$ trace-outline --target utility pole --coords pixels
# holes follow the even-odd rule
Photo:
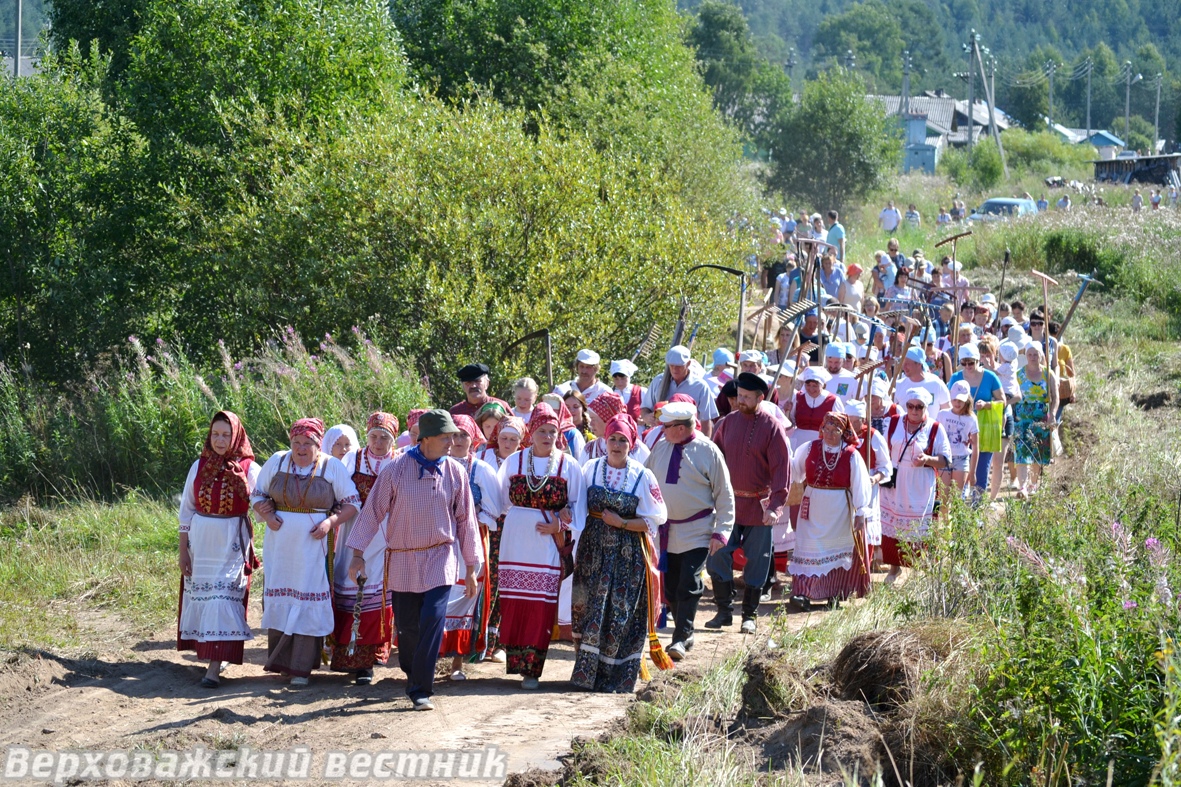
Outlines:
[[[795,55],[795,50],[793,46],[789,51],[788,57],[784,65],[789,81],[789,93],[794,95],[793,78],[793,70],[797,63]]]
[[[1055,72],[1058,66],[1056,62],[1050,61],[1046,63],[1049,90],[1048,97],[1048,124],[1052,129],[1053,123],[1053,107],[1054,93],[1053,89],[1054,77]]]
[[[967,98],[967,114],[968,118],[967,129],[967,150],[970,154],[973,144],[974,104],[974,79],[973,62],[975,51],[975,43],[978,39],[975,29],[971,29],[969,39],[969,44],[963,44],[963,51],[968,54],[968,66],[967,77],[968,81]]]
[[[21,35],[23,24],[23,0],[16,0],[16,18],[15,41],[13,72],[14,80],[20,77],[20,64],[22,56],[21,39]]]
[[[900,105],[900,114],[904,115],[909,113],[910,75],[910,71],[912,62],[910,54],[908,50],[904,50],[903,55],[903,72],[902,93]]]
[[[996,120],[995,93],[990,81],[986,76],[984,66],[983,55],[989,54],[993,79],[995,78],[995,60],[987,48],[980,47],[977,38],[971,42],[974,52],[975,60],[979,67],[985,92],[989,115],[989,121],[990,133],[997,147],[1001,158],[1004,175],[1008,177],[1008,173],[1004,150]]]
[[[1091,135],[1091,105],[1093,61],[1089,56],[1086,61],[1087,84],[1086,87],[1086,137],[1089,142]]]
[[[1133,78],[1132,71],[1132,65],[1131,61],[1125,61],[1124,65],[1126,85],[1124,143],[1128,145],[1129,129],[1130,107],[1130,87],[1143,79],[1142,74],[1137,74]]]
[[[1156,100],[1154,118],[1154,133],[1150,155],[1156,155],[1156,147],[1159,136],[1159,117],[1161,90],[1163,79],[1163,75],[1159,72],[1156,76]]]
[[[849,49],[846,54],[844,62],[845,68],[849,70],[853,70],[856,64],[855,61],[855,56],[853,50]]]

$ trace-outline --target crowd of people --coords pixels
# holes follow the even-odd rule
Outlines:
[[[1018,499],[1037,494],[1042,470],[1055,455],[1057,425],[1072,394],[1073,360],[1057,324],[1019,301],[1007,303],[969,282],[954,258],[930,263],[920,249],[906,257],[891,237],[869,271],[845,262],[838,214],[834,211],[783,228],[813,242],[796,244],[767,299],[766,317],[791,308],[765,349],[716,349],[702,364],[681,344],[666,351],[663,370],[644,387],[631,359],[603,362],[592,348],[577,352],[572,377],[545,392],[527,376],[504,386],[505,400],[490,395],[490,367],[475,362],[457,370],[465,397],[449,409],[411,409],[403,431],[395,414],[374,411],[365,426],[363,443],[351,426],[302,417],[290,427],[290,448],[257,462],[242,422],[230,411],[213,415],[204,446],[185,483],[179,517],[182,583],[177,645],[209,663],[201,685],[216,689],[224,663],[242,664],[251,578],[258,567],[251,516],[264,522],[265,583],[261,627],[267,631],[266,669],[302,686],[323,665],[366,685],[396,655],[413,706],[430,710],[438,659],[449,659],[450,680],[466,681],[465,665],[477,661],[502,663],[526,690],[538,688],[552,641],[569,640],[575,649],[572,683],[590,691],[631,692],[649,660],[662,669],[688,657],[708,573],[716,612],[705,628],[731,628],[741,573],[740,632],[757,632],[759,609],[777,586],[799,610],[865,595],[876,571],[890,584],[926,546],[929,530],[953,498],[986,507],[1008,482]]]

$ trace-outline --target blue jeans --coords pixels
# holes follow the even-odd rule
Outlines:
[[[444,584],[421,593],[392,591],[392,604],[398,639],[399,666],[407,676],[406,694],[412,700],[431,696],[433,692],[433,682],[443,634],[447,607],[451,586]]]
[[[974,484],[981,495],[987,492],[989,484],[991,467],[994,455],[994,452],[980,452],[978,456],[978,461]]]

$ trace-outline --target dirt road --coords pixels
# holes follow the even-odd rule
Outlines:
[[[263,673],[266,636],[257,629],[260,611],[253,601],[250,617],[257,638],[247,644],[245,665],[227,667],[220,689],[211,691],[197,686],[204,669],[190,655],[176,652],[172,631],[144,640],[119,619],[102,611],[82,610],[81,622],[91,633],[91,654],[1,654],[8,660],[0,669],[0,750],[15,746],[54,751],[97,749],[184,751],[197,746],[227,754],[245,747],[272,751],[308,746],[315,757],[306,784],[369,782],[323,779],[329,751],[477,750],[494,745],[512,773],[534,767],[555,768],[575,737],[599,735],[622,718],[633,695],[602,695],[575,690],[568,682],[573,664],[573,648],[561,643],[552,647],[539,692],[522,691],[519,678],[505,676],[503,664],[468,664],[469,681],[453,682],[445,678],[437,685],[435,713],[413,712],[405,696],[401,670],[378,667],[373,686],[355,686],[345,674],[319,672],[305,689],[290,689],[283,677]],[[733,626],[726,632],[701,631],[701,624],[715,613],[712,603],[703,603],[699,613],[696,646],[684,664],[704,668],[750,643]],[[464,780],[464,784],[502,784],[503,778]],[[818,620],[815,615],[792,615],[794,625]],[[778,597],[763,610],[766,615],[782,604]],[[415,784],[440,784],[427,778]]]

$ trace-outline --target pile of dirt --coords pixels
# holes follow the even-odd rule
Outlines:
[[[896,711],[914,696],[921,674],[946,656],[924,641],[915,630],[887,630],[869,632],[850,639],[829,668],[836,696],[843,700],[867,702],[877,713]]]
[[[688,665],[678,665],[675,669],[656,672],[652,679],[638,691],[636,696],[639,701],[651,703],[665,708],[673,703],[686,685],[700,680],[705,668],[701,665]]]
[[[1132,393],[1131,400],[1134,405],[1143,410],[1148,411],[1170,406],[1177,406],[1181,405],[1181,397],[1177,397],[1171,391],[1157,391],[1149,393]]]
[[[875,720],[867,714],[864,703],[820,699],[800,712],[791,715],[789,719],[768,729],[763,736],[762,752],[768,769],[802,769],[821,778],[855,773],[866,778],[872,777],[886,760],[881,733]]]
[[[747,660],[745,666],[746,679],[742,689],[742,716],[749,721],[779,717],[806,706],[814,694],[805,676],[774,652],[752,654]]]

